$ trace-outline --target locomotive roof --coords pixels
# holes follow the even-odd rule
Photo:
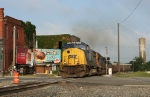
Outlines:
[[[67,44],[78,44],[89,45],[83,42],[67,42]]]

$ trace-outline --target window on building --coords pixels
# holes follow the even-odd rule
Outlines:
[[[6,34],[5,37],[6,35],[6,40],[8,40],[8,25],[6,28]]]
[[[19,37],[19,28],[17,31],[17,37],[16,35],[18,41]]]
[[[12,35],[11,35],[13,39],[13,30],[12,32]]]

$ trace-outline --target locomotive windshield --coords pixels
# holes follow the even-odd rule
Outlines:
[[[86,50],[86,46],[82,44],[65,44],[63,48],[65,49],[70,48],[79,48],[85,50]]]

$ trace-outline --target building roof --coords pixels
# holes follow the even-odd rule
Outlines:
[[[120,65],[133,65],[131,64],[130,64],[120,63]],[[112,63],[112,65],[117,65],[117,63]]]

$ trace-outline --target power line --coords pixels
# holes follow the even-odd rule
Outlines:
[[[140,37],[134,35],[134,34],[128,31],[126,31],[128,30],[122,27],[121,28],[123,31],[122,30],[123,34],[122,32],[123,36],[125,35],[129,35],[125,37],[128,38],[126,37],[130,37],[133,39],[137,39],[136,40]],[[131,34],[132,34],[132,35],[131,36]]]
[[[138,7],[142,0],[140,0],[136,7],[134,9],[129,15],[130,16],[126,16],[128,17],[124,19],[121,23],[122,23],[127,20],[136,9]]]
[[[137,36],[139,37],[137,38],[141,37],[143,37],[139,35],[130,30],[125,27],[121,25],[120,26],[130,32],[131,32]],[[146,39],[148,43],[149,42],[150,44],[150,40]]]
[[[132,31],[121,25],[120,24],[121,27],[128,31],[133,33],[135,35],[139,37],[137,38],[142,37]]]

